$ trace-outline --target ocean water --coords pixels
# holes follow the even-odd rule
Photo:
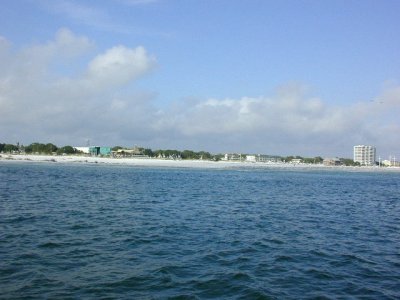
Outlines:
[[[400,299],[400,173],[261,169],[238,169],[216,170],[130,167],[98,165],[74,165],[3,162],[0,166],[0,299],[7,299],[304,299]]]

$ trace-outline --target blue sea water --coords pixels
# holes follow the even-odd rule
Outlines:
[[[122,166],[45,164],[4,162],[0,164],[0,299],[7,299],[175,299],[359,299],[400,299],[400,173],[262,169],[236,169],[222,170],[126,167]]]

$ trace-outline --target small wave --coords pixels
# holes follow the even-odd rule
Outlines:
[[[201,299],[193,295],[189,294],[177,294],[179,295],[175,295],[168,297],[168,299],[173,300],[182,300],[197,299]]]
[[[43,243],[38,246],[40,248],[58,248],[62,246],[63,245],[53,242],[45,242],[47,243]]]
[[[353,254],[344,254],[339,257],[344,261],[349,263],[353,263],[355,262],[365,264],[370,264],[375,265],[375,262],[365,259],[363,257]]]
[[[115,281],[103,284],[104,287],[109,288],[135,289],[139,290],[142,289],[148,289],[149,285],[153,282],[154,282],[154,277],[150,276],[142,276],[136,275],[134,276],[130,276],[130,277]]]
[[[325,252],[318,250],[311,250],[310,253],[312,255],[320,257],[328,258],[329,256],[330,255]]]
[[[267,239],[264,241],[271,244],[275,244],[280,245],[284,244],[284,241],[283,241],[279,239]]]
[[[252,277],[248,274],[244,272],[233,272],[225,274],[216,274],[208,279],[198,279],[191,283],[193,286],[200,298],[236,298],[249,299],[250,295],[258,294],[259,295],[265,296],[262,292],[249,288],[249,285],[253,282]]]
[[[20,216],[7,220],[5,220],[5,223],[19,223],[29,221],[29,222],[33,222],[36,218],[36,216],[32,216],[34,215],[30,216]]]
[[[79,223],[81,224],[75,224],[70,227],[71,230],[76,230],[87,229],[94,228],[94,226],[84,223]]]
[[[221,260],[221,257],[216,254],[208,254],[204,256],[203,259],[206,263],[213,263],[217,262]]]
[[[6,277],[14,274],[18,272],[19,270],[18,268],[12,267],[6,267],[4,268],[0,268],[0,277]]]
[[[17,257],[17,260],[23,260],[27,259],[29,260],[36,259],[40,257],[38,254],[34,253],[24,253],[22,254]]]
[[[180,276],[184,276],[191,272],[186,268],[181,266],[175,265],[165,265],[167,266],[163,266],[155,270],[155,271],[151,273],[156,276],[161,275],[167,275]]]
[[[306,270],[305,273],[312,276],[314,278],[320,280],[320,279],[325,280],[329,280],[334,278],[334,276],[329,272],[325,270],[320,270],[313,268]]]
[[[247,274],[242,272],[238,272],[238,273],[233,274],[232,279],[235,280],[244,281],[251,280],[251,277]]]
[[[291,256],[281,255],[279,256],[278,256],[275,258],[275,262],[292,262],[296,260],[295,258]]]
[[[266,293],[260,289],[248,288],[247,288],[239,295],[238,295],[237,299],[251,299],[266,300],[270,300],[275,299],[274,297],[270,296]]]

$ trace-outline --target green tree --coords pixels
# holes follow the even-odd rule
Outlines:
[[[197,159],[199,158],[198,153],[197,155],[194,151],[190,150],[184,150],[181,155],[182,159]]]
[[[153,153],[154,157],[162,157],[163,155],[163,151],[159,149],[157,151],[156,149]]]
[[[202,159],[207,160],[211,160],[212,156],[209,152],[203,151],[201,151],[197,153],[197,156]]]
[[[314,163],[314,158],[303,158],[303,162],[307,164],[310,164]]]
[[[358,166],[361,164],[358,162],[354,162],[354,160],[353,159],[345,158],[340,158],[340,160],[344,165],[349,166]]]
[[[31,145],[25,146],[25,153],[29,153],[28,154],[33,152],[32,145],[33,144],[29,144]]]
[[[44,153],[48,153],[50,154],[57,151],[58,149],[59,148],[55,145],[51,143],[47,143],[44,148]]]
[[[143,154],[149,156],[149,157],[153,157],[154,155],[153,151],[150,149],[143,149]]]
[[[215,156],[214,154],[213,160],[218,161],[222,160],[225,156],[224,154],[216,154]]]
[[[319,164],[323,162],[323,158],[319,156],[318,157],[308,158],[303,158],[303,162],[309,164]]]
[[[287,162],[291,162],[294,158],[294,156],[286,156],[288,157],[283,157],[284,161]]]
[[[17,151],[18,149],[19,148],[15,145],[11,144],[5,144],[3,150],[4,152],[9,153],[14,152],[12,151]]]
[[[163,153],[166,158],[173,158],[175,159],[180,157],[181,156],[181,152],[177,150],[173,150],[167,149],[169,150],[164,150]]]
[[[320,156],[318,156],[314,158],[316,164],[321,164],[323,162],[323,158]]]
[[[74,154],[78,152],[76,149],[71,146],[68,145],[63,147],[57,150],[57,154]]]
[[[56,146],[50,143],[46,145],[46,144],[35,142],[26,147],[25,148],[25,152],[28,153],[51,153],[55,146],[56,149],[57,148]]]

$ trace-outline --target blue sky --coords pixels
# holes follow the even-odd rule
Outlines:
[[[213,152],[234,152],[335,156],[351,157],[353,144],[374,144],[382,157],[400,154],[400,124],[398,116],[400,103],[399,66],[400,1],[179,1],[167,0],[45,1],[3,1],[0,13],[0,140],[7,142],[53,141],[58,144],[83,145],[88,138],[95,144],[142,145],[148,147],[205,150]]]

